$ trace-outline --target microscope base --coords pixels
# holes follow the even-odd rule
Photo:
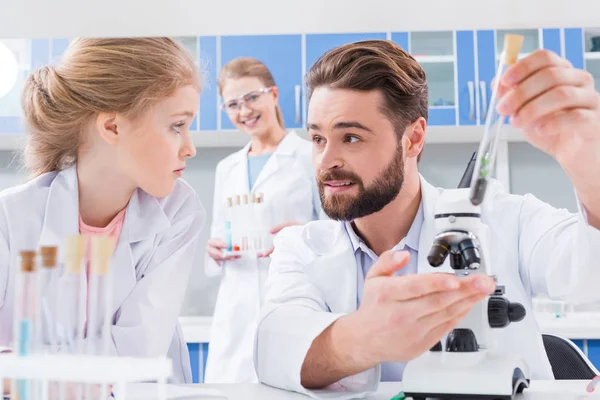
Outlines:
[[[479,399],[483,398],[494,399],[512,399],[514,395],[529,387],[529,368],[523,360],[516,356],[504,355],[487,350],[481,350],[473,353],[435,352],[428,352],[406,364],[403,376],[403,391],[406,397],[411,397],[416,400],[430,398]]]

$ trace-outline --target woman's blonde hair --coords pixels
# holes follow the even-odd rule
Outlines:
[[[275,86],[275,81],[271,73],[264,63],[256,59],[249,57],[239,57],[225,64],[221,70],[219,75],[218,82],[219,93],[222,97],[222,91],[225,84],[228,79],[238,79],[248,77],[254,77],[261,80],[262,84],[268,87]],[[275,108],[277,120],[281,128],[285,129],[283,117],[281,110],[278,104],[276,104]]]
[[[26,80],[21,99],[27,134],[23,155],[24,166],[35,176],[48,172],[62,169],[76,162],[78,151],[82,142],[82,129],[94,115],[103,112],[117,112],[133,118],[141,116],[158,101],[173,94],[178,88],[193,84],[200,92],[200,75],[193,58],[180,44],[169,38],[110,38],[106,39],[78,39],[71,42],[58,66],[45,66],[31,73]]]

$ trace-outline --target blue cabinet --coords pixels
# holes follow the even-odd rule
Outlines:
[[[478,56],[477,61],[478,78],[475,89],[477,93],[478,105],[478,120],[480,125],[485,125],[488,107],[492,92],[492,82],[495,76],[497,67],[496,58],[496,38],[495,31],[491,30],[480,30],[476,32],[477,52]]]
[[[218,116],[219,110],[218,106],[219,98],[217,82],[217,72],[219,67],[217,61],[217,37],[212,36],[208,37],[199,37],[199,56],[200,66],[203,72],[203,83],[202,92],[200,96],[200,108],[198,117],[199,123],[198,129],[201,131],[216,131],[218,128]]]
[[[597,370],[600,370],[600,340],[594,339],[570,339],[587,357]]]
[[[273,75],[279,91],[279,102],[284,118],[285,128],[298,128],[302,126],[301,90],[302,86],[302,35],[272,35],[250,36],[227,36],[221,37],[221,58],[220,67],[238,57],[246,56],[255,58],[265,63]],[[235,129],[225,112],[221,112],[221,129]]]
[[[279,101],[287,128],[303,128],[306,122],[307,104],[306,89],[303,82],[306,73],[319,57],[332,48],[352,42],[375,39],[381,40],[390,39],[407,51],[420,63],[426,73],[429,90],[429,112],[428,125],[433,126],[480,126],[484,125],[492,90],[491,84],[495,75],[505,33],[517,33],[525,36],[521,57],[541,48],[548,49],[565,56],[576,68],[584,68],[596,76],[596,85],[600,90],[600,29],[560,28],[543,29],[499,30],[468,30],[421,32],[391,32],[267,35],[235,36],[208,36],[180,38],[188,49],[193,52],[203,72],[204,81],[199,113],[192,125],[192,130],[215,131],[222,129],[235,129],[226,114],[219,109],[220,99],[217,82],[219,71],[224,64],[237,57],[248,56],[262,60],[272,72],[279,90]],[[29,64],[33,69],[58,60],[68,46],[69,39],[31,39]],[[22,133],[20,116],[14,105],[9,110],[0,102],[0,133]]]
[[[456,37],[457,59],[457,75],[458,103],[459,125],[477,125],[477,111],[476,92],[475,85],[476,81],[475,60],[476,55],[475,50],[475,33],[472,31],[456,31]]]
[[[584,53],[583,34],[583,30],[578,28],[568,28],[564,30],[565,48],[565,57],[571,62],[574,67],[582,69],[584,68]]]
[[[591,73],[595,79],[595,88],[600,91],[600,28],[588,28],[584,29],[576,28],[568,28],[564,29],[565,57],[577,68],[584,69]]]
[[[190,364],[192,376],[192,383],[203,383],[204,381],[205,371],[209,345],[208,343],[187,343],[188,351],[190,360]]]
[[[456,90],[455,40],[454,33],[450,31],[442,31],[438,32],[392,32],[391,39],[414,57],[416,61],[420,63],[426,75],[429,93],[429,106],[428,125],[455,125],[457,116]]]
[[[587,354],[588,358],[596,368],[596,369],[600,370],[600,340],[587,340]]]
[[[367,40],[386,40],[386,33],[382,32],[380,33],[360,33],[338,34],[306,34],[306,72],[316,62],[318,58],[326,52],[336,47],[355,42]]]

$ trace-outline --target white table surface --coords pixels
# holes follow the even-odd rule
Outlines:
[[[253,400],[306,400],[310,398],[301,394],[284,391],[260,384],[198,384],[200,385],[169,386],[167,393],[169,399],[204,400],[230,399]],[[594,393],[586,393],[586,387],[590,381],[532,381],[530,387],[521,394],[515,396],[515,400],[563,400],[600,399],[600,384]],[[156,399],[156,384],[135,384],[128,392],[128,400],[143,400]],[[389,383],[385,382],[380,384],[380,390],[376,393],[365,398],[371,400],[389,400],[402,390],[402,383]]]

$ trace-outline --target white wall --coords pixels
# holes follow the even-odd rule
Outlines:
[[[290,33],[364,32],[375,31],[422,31],[462,29],[513,29],[531,27],[597,27],[600,14],[600,0],[500,0],[496,1],[482,0],[309,0],[293,1],[285,0],[223,1],[189,0],[106,0],[93,2],[77,0],[3,0],[0,4],[0,38],[53,37],[167,35],[171,36],[204,35]]]
[[[230,148],[218,148],[204,149],[200,148],[195,158],[189,161],[184,177],[198,193],[202,202],[208,211],[209,219],[201,237],[194,269],[189,284],[182,315],[212,315],[220,279],[206,277],[203,270],[203,258],[209,233],[210,219],[212,212],[212,200],[214,181],[214,170],[218,161],[236,149]],[[576,205],[572,189],[564,173],[558,166],[554,160],[525,143],[510,144],[511,178],[511,188],[514,193],[522,194],[530,192],[553,205],[576,211]],[[420,167],[422,175],[436,186],[449,187],[456,187],[473,152],[477,150],[477,144],[428,144],[425,148]],[[24,175],[18,172],[19,163],[14,161],[15,153],[0,150],[0,190],[19,183]]]

